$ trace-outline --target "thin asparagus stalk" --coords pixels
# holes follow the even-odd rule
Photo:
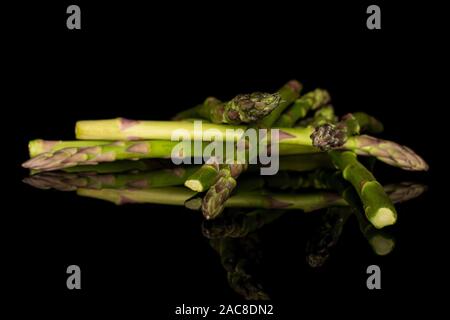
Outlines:
[[[202,117],[214,123],[236,124],[245,123],[252,123],[266,116],[273,110],[279,106],[281,99],[279,93],[272,94],[256,92],[251,94],[241,94],[229,101],[224,103],[213,97],[208,98],[201,104],[191,109],[186,110],[176,115],[173,119],[177,120],[195,117]]]
[[[312,117],[301,120],[298,124],[297,127],[310,127],[314,128],[318,126],[322,125],[326,123],[332,123],[336,122],[337,117],[335,116],[334,107],[331,105],[326,105],[315,111],[314,115]]]
[[[271,128],[278,119],[285,109],[293,102],[297,99],[302,89],[302,84],[295,80],[291,80],[282,87],[278,92],[282,99],[278,107],[274,109],[271,113],[264,117],[262,120],[258,121],[258,127],[265,128]]]
[[[302,96],[294,102],[294,104],[285,111],[274,124],[274,127],[291,127],[300,119],[305,117],[307,113],[311,110],[315,110],[325,104],[329,102],[330,98],[329,93],[325,90],[321,89],[317,89]]]
[[[67,148],[83,148],[109,144],[112,142],[110,141],[89,141],[79,140],[73,141],[51,140],[36,139],[29,141],[28,147],[30,159],[38,155],[43,153],[52,152]]]
[[[375,117],[371,116],[366,113],[362,112],[354,112],[356,113],[352,113],[352,115],[356,120],[358,123],[360,127],[360,131],[363,132],[368,132],[373,134],[377,134],[382,132],[384,131],[384,127],[382,123],[377,119]]]

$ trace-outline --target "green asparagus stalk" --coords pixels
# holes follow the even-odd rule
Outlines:
[[[34,139],[29,142],[28,147],[30,159],[38,155],[43,153],[52,152],[67,148],[80,148],[93,147],[101,145],[110,144],[112,141],[88,141],[80,140],[72,141],[52,140]]]
[[[335,125],[330,123],[326,123],[315,128],[314,132],[311,134],[312,144],[316,147],[322,150],[330,150],[339,148],[354,151],[357,155],[374,156],[379,160],[393,166],[399,167],[405,170],[410,170],[417,171],[428,170],[428,165],[423,159],[407,147],[403,146],[391,141],[379,139],[366,135],[354,136],[359,133],[361,128],[375,132],[382,130],[382,124],[378,122],[375,118],[359,113],[357,117],[350,114],[346,115],[340,122]]]
[[[362,202],[367,219],[378,229],[395,223],[397,219],[397,214],[394,206],[380,184],[368,170],[357,160],[356,155],[352,152],[346,151],[344,152],[334,151],[329,152],[329,153],[333,162],[337,168],[341,170],[344,178],[351,183],[356,190]]]
[[[278,92],[282,99],[279,105],[273,111],[258,122],[258,127],[265,128],[271,128],[278,119],[285,109],[293,102],[297,99],[302,89],[302,84],[295,80],[291,80],[282,87]]]
[[[275,123],[273,127],[291,127],[300,119],[305,117],[307,113],[311,110],[315,110],[325,104],[329,102],[330,98],[329,93],[325,90],[321,89],[317,89],[304,95],[295,101],[293,105],[286,110],[278,119]]]
[[[219,174],[219,165],[217,161],[209,161],[205,164],[199,169],[190,176],[185,182],[185,186],[192,190],[199,192],[202,192],[209,189],[213,185],[217,179],[217,175]]]
[[[63,141],[47,152],[42,153],[27,161],[21,166],[37,171],[35,172],[44,171],[61,170],[70,171],[70,167],[77,167],[76,171],[95,171],[102,170],[100,166],[97,170],[99,164],[107,162],[118,163],[117,159],[153,159],[157,158],[168,159],[172,156],[172,150],[179,142],[175,141],[159,140],[125,141],[118,141],[107,144],[98,144],[90,147],[89,141],[79,140],[81,141]],[[281,145],[279,148],[279,155],[308,154],[318,151],[311,146],[291,145]],[[202,155],[197,153],[193,143],[189,143],[183,148],[177,156],[179,159],[196,157],[200,159]],[[105,170],[123,171],[120,164],[117,169],[115,164],[105,165]],[[132,167],[141,167],[140,163],[123,162]],[[60,146],[76,144],[81,145],[78,147],[71,147],[59,149]],[[201,153],[208,146],[208,142],[203,142],[201,148]],[[87,166],[83,170],[81,166]],[[52,141],[43,141],[46,142],[54,142]],[[225,146],[222,150],[226,150]]]
[[[173,148],[178,144],[175,141],[157,140],[151,141],[119,141],[112,143],[80,148],[72,147],[66,148],[53,152],[42,153],[24,163],[23,167],[41,171],[58,170],[81,165],[96,165],[102,162],[112,162],[118,160],[149,158],[168,158],[172,153]],[[181,158],[196,156],[190,153],[196,149],[192,147],[182,150],[184,153],[177,155]]]
[[[220,169],[215,182],[213,186],[211,186],[206,194],[203,199],[202,204],[202,212],[205,218],[208,219],[216,218],[223,210],[225,206],[225,203],[230,196],[237,184],[236,180],[241,173],[246,170],[247,166],[248,165],[242,164],[235,163],[237,164],[228,164],[220,165]]]
[[[311,117],[299,121],[297,127],[310,127],[314,128],[318,126],[322,125],[326,123],[332,123],[336,122],[337,117],[335,115],[334,107],[331,105],[326,105],[315,111],[314,115]]]
[[[214,97],[210,97],[205,100],[204,103],[197,106],[192,109],[187,110],[178,114],[173,118],[176,120],[195,117],[199,116],[208,120],[214,123],[237,124],[244,123],[251,123],[263,118],[280,105],[281,98],[279,93],[272,94],[256,92],[251,94],[241,94],[229,101],[224,103]]]
[[[359,210],[354,210],[357,218],[360,229],[363,235],[367,240],[373,251],[378,255],[383,256],[389,254],[394,249],[395,245],[395,240],[393,236],[381,230],[376,229],[373,225],[368,222],[364,217]]]

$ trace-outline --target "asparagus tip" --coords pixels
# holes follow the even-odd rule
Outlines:
[[[312,142],[313,146],[314,146],[324,151],[336,148],[341,147],[345,142],[346,133],[335,126],[331,124],[323,124],[325,125],[318,126],[311,135]]]

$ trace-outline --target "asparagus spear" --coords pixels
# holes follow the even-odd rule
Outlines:
[[[39,154],[33,158],[23,163],[23,167],[38,171],[67,170],[71,167],[77,166],[77,171],[83,170],[78,167],[86,166],[85,171],[97,171],[92,169],[97,165],[106,162],[115,161],[121,159],[151,159],[160,158],[167,159],[171,157],[173,148],[179,143],[175,141],[159,140],[123,141],[110,142],[109,144],[100,143],[92,146],[89,141],[63,141],[59,144],[53,144],[53,147],[47,151]],[[311,146],[291,145],[280,145],[279,150],[279,155],[292,154],[308,154],[318,151]],[[201,154],[197,154],[193,142],[181,150],[177,157],[182,158],[201,157]],[[207,142],[203,142],[201,148],[202,152],[207,147]],[[80,145],[77,147],[74,146],[60,149],[66,145]],[[47,145],[51,145],[52,141],[43,141]],[[135,165],[139,167],[140,164],[131,165],[128,163],[131,167]],[[110,170],[117,170],[112,168]]]
[[[281,96],[282,100],[278,106],[273,111],[258,122],[258,127],[265,128],[271,128],[278,119],[283,112],[290,104],[296,100],[302,89],[302,84],[295,80],[291,80],[282,87],[278,92]]]
[[[110,144],[112,141],[87,141],[81,140],[73,141],[51,140],[36,139],[29,141],[28,147],[30,159],[40,154],[48,152],[52,152],[63,149],[68,148],[80,148],[93,147],[106,144]]]
[[[248,165],[242,164],[235,163],[237,164],[227,164],[221,165],[216,181],[212,187],[210,187],[208,191],[204,197],[202,203],[202,212],[206,219],[211,219],[216,217],[221,214],[225,206],[225,203],[230,196],[237,184],[236,180],[241,173],[246,170],[247,166]]]
[[[374,177],[362,164],[357,161],[356,155],[352,152],[346,151],[344,152],[334,151],[329,152],[329,153],[334,163],[342,172],[343,177],[353,185],[357,192],[362,202],[366,216],[371,223],[377,228],[381,228],[396,223],[397,215],[395,208],[378,181]]]
[[[198,116],[209,120],[214,123],[238,124],[243,123],[249,123],[254,122],[264,117],[280,105],[281,98],[279,93],[272,94],[256,92],[256,93],[238,95],[230,101],[224,103],[214,97],[210,97],[205,100],[204,103],[197,106],[192,109],[185,110],[174,117],[174,120],[196,117]]]
[[[330,150],[340,148],[354,151],[357,155],[373,156],[382,161],[393,166],[399,167],[405,170],[411,170],[415,171],[428,170],[428,165],[423,159],[406,146],[403,146],[391,141],[376,138],[366,135],[355,136],[362,128],[376,132],[382,130],[382,124],[372,117],[359,113],[357,117],[350,114],[346,115],[340,122],[335,125],[330,123],[323,124],[315,128],[314,132],[311,134],[312,144],[322,150]]]
[[[274,124],[274,127],[292,127],[300,118],[304,118],[310,110],[315,110],[325,104],[329,102],[330,98],[329,93],[325,90],[321,89],[317,89],[304,95],[295,101],[294,104],[285,111]]]

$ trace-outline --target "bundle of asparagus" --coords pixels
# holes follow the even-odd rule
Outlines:
[[[225,207],[287,208],[307,211],[330,206],[346,205],[349,201],[338,192],[334,181],[309,181],[303,177],[301,181],[281,180],[282,173],[273,178],[259,177],[258,183],[266,185],[275,184],[282,188],[284,183],[311,183],[309,187],[325,189],[311,194],[281,194],[257,188],[250,192],[237,192],[241,184],[239,176],[252,171],[250,146],[241,133],[250,128],[267,129],[266,134],[258,137],[258,142],[265,141],[269,144],[266,152],[280,155],[280,169],[291,171],[309,171],[321,168],[334,169],[337,174],[352,185],[362,205],[366,218],[377,229],[396,223],[397,214],[392,201],[370,171],[359,162],[357,155],[373,157],[387,164],[407,170],[421,171],[429,169],[424,160],[407,147],[361,133],[380,133],[384,128],[378,120],[362,112],[348,114],[339,119],[335,116],[328,92],[318,88],[301,96],[302,86],[296,79],[287,83],[275,93],[255,93],[239,95],[226,103],[210,96],[202,104],[175,115],[173,121],[140,121],[121,118],[106,120],[77,121],[75,130],[77,141],[49,141],[38,139],[29,142],[30,159],[22,165],[32,170],[33,175],[25,181],[41,188],[52,187],[62,190],[77,190],[78,194],[111,200],[117,203],[130,202],[150,202],[178,204],[200,209],[207,220],[220,216]],[[214,156],[201,159],[202,155],[211,149],[211,140],[222,148],[244,142],[245,161],[239,161],[234,157],[226,159]],[[100,177],[81,173],[98,172],[142,171],[154,167],[166,167],[160,172],[145,173],[132,177]],[[163,161],[150,162],[149,160],[170,158],[176,163],[189,159],[202,166],[168,167]],[[175,132],[182,132],[193,140],[179,148],[179,141],[173,141]],[[54,175],[51,171],[62,170],[63,174]],[[173,187],[181,183],[186,187]]]

